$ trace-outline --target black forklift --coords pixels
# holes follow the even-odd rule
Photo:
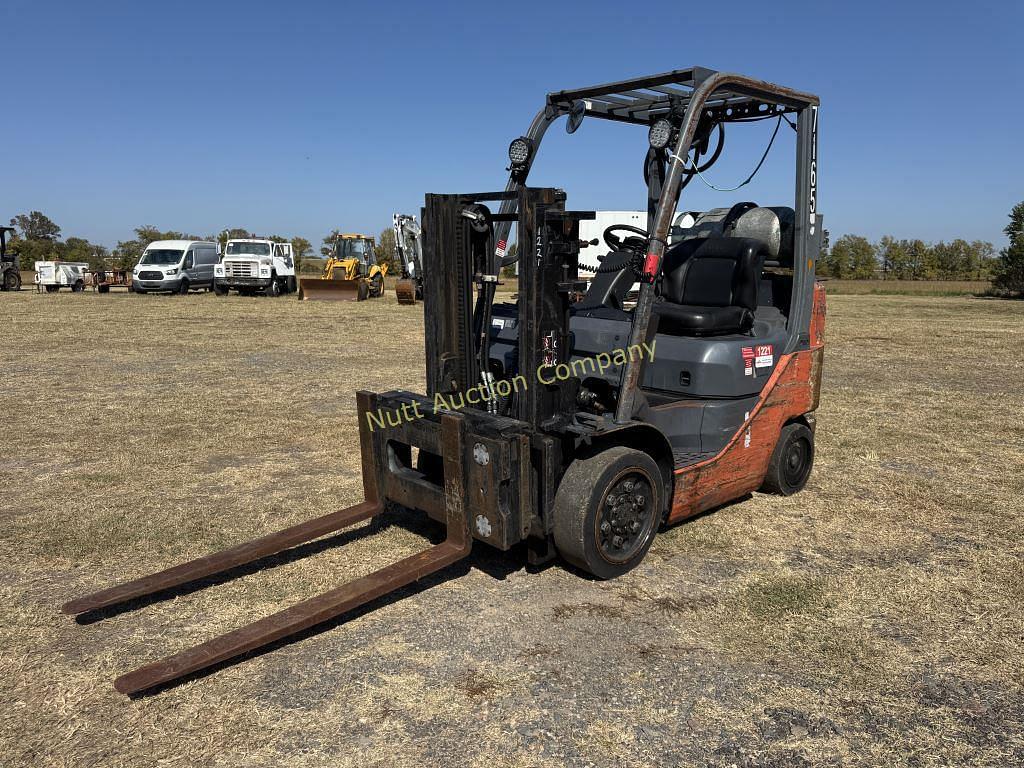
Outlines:
[[[22,283],[20,273],[18,255],[7,251],[7,236],[15,232],[14,228],[0,226],[0,291],[20,291]]]
[[[357,392],[364,502],[169,569],[74,600],[62,608],[68,614],[86,614],[217,574],[379,515],[388,507],[426,514],[447,526],[445,540],[399,562],[118,678],[114,687],[128,695],[168,684],[341,615],[468,556],[475,539],[504,551],[521,547],[532,564],[560,557],[596,578],[614,578],[639,564],[660,528],[760,490],[790,495],[804,487],[811,469],[824,340],[825,295],[813,276],[823,225],[816,210],[818,97],[744,76],[696,68],[550,94],[526,133],[509,145],[510,176],[503,192],[427,195],[422,213],[427,392]],[[615,224],[603,232],[609,248],[589,286],[579,279],[580,223],[596,213],[568,208],[562,190],[526,186],[546,129],[564,116],[571,134],[588,118],[635,125],[648,132],[637,158],[643,159],[649,216],[647,229]],[[797,145],[793,198],[762,206],[747,201],[685,217],[677,216],[680,191],[722,156],[727,125],[762,120],[792,127]],[[515,226],[520,289],[515,303],[495,303],[500,271],[512,261],[506,247]],[[626,299],[635,281],[641,283],[634,307]]]

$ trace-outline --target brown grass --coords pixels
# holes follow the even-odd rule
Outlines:
[[[845,280],[826,279],[824,283],[828,294],[862,295],[961,296],[985,294],[991,287],[991,282],[987,280],[962,281],[944,280]]]
[[[14,343],[0,347],[8,407],[0,454],[0,602],[0,762],[1,766],[334,766],[1012,765],[1024,762],[1024,586],[1022,364],[1024,304],[956,298],[831,296],[816,468],[806,491],[791,498],[756,496],[660,534],[643,566],[615,582],[593,582],[558,567],[527,573],[520,553],[502,555],[478,544],[468,572],[456,570],[346,623],[145,699],[128,700],[110,687],[115,675],[285,606],[424,547],[428,524],[391,525],[369,538],[367,525],[308,556],[80,627],[57,611],[72,596],[361,500],[353,390],[422,387],[422,307],[399,307],[393,300],[337,304],[258,299],[25,293],[0,297]]]

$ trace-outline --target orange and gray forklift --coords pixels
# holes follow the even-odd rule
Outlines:
[[[560,557],[597,578],[614,578],[639,564],[661,528],[760,490],[787,495],[802,490],[811,472],[824,340],[825,297],[814,276],[823,222],[817,211],[817,96],[743,76],[696,68],[550,94],[526,133],[510,145],[511,173],[504,191],[481,194],[428,194],[423,211],[426,391],[357,392],[364,500],[359,504],[206,557],[71,601],[64,612],[96,615],[107,607],[217,574],[379,515],[387,506],[425,514],[446,526],[445,541],[347,584],[118,678],[116,689],[131,694],[164,686],[346,613],[467,556],[476,540],[501,550],[522,549],[533,564]],[[579,278],[579,224],[596,213],[569,209],[564,191],[526,186],[547,128],[565,116],[570,134],[586,119],[638,126],[648,132],[640,152],[648,185],[648,227],[619,223],[603,231],[609,248],[588,289]],[[671,232],[682,189],[721,156],[728,125],[762,120],[794,128],[796,145],[796,187],[793,195],[763,206],[748,201],[700,213],[684,228]],[[520,289],[516,304],[495,304],[495,288],[513,226],[516,230]],[[627,310],[622,299],[635,281],[641,283],[635,306]]]

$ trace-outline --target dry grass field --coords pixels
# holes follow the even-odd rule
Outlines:
[[[789,499],[759,495],[662,532],[642,566],[613,583],[588,580],[556,565],[528,573],[519,552],[504,555],[478,544],[470,559],[345,621],[163,692],[132,700],[112,690],[114,676],[310,596],[421,548],[439,533],[433,523],[393,516],[275,559],[267,567],[80,626],[58,611],[69,598],[362,500],[353,390],[423,387],[421,308],[378,302],[335,304],[207,296],[41,295],[0,295],[5,416],[0,451],[0,605],[0,764],[5,768],[458,766],[1007,766],[1024,764],[1024,508],[1024,303],[948,297],[831,296],[816,468],[806,491]]]

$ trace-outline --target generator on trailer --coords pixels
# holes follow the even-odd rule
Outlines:
[[[415,216],[395,213],[393,219],[396,251],[401,263],[401,275],[396,284],[396,294],[399,304],[412,305],[423,298],[422,267],[422,230]]]
[[[89,264],[82,262],[43,261],[34,262],[35,274],[34,278],[38,290],[44,290],[49,293],[57,292],[63,287],[69,288],[73,292],[80,292],[84,290],[89,270]]]
[[[802,489],[811,470],[824,340],[825,297],[813,274],[823,226],[816,208],[817,97],[744,76],[696,68],[550,94],[525,135],[511,142],[511,178],[500,193],[427,194],[424,210],[424,295],[427,392],[357,392],[364,502],[215,554],[72,601],[63,607],[70,615],[93,611],[224,571],[379,515],[389,505],[420,511],[446,525],[445,541],[347,584],[118,678],[115,688],[131,694],[173,681],[318,625],[466,557],[476,539],[504,551],[522,543],[534,564],[558,556],[601,579],[615,577],[640,563],[659,529],[761,489],[789,495]],[[579,276],[580,222],[594,219],[595,212],[567,209],[564,191],[525,185],[546,129],[565,115],[570,133],[587,117],[635,125],[649,131],[641,152],[648,184],[648,225],[612,224],[602,234],[610,250],[581,302],[572,302],[584,285]],[[668,247],[681,189],[719,157],[727,124],[761,119],[790,122],[796,132],[796,187],[794,199],[773,207],[742,203],[689,228]],[[494,304],[498,270],[514,259],[503,251],[513,225],[520,245],[518,302]],[[635,309],[622,309],[622,296],[637,278],[641,284]]]

